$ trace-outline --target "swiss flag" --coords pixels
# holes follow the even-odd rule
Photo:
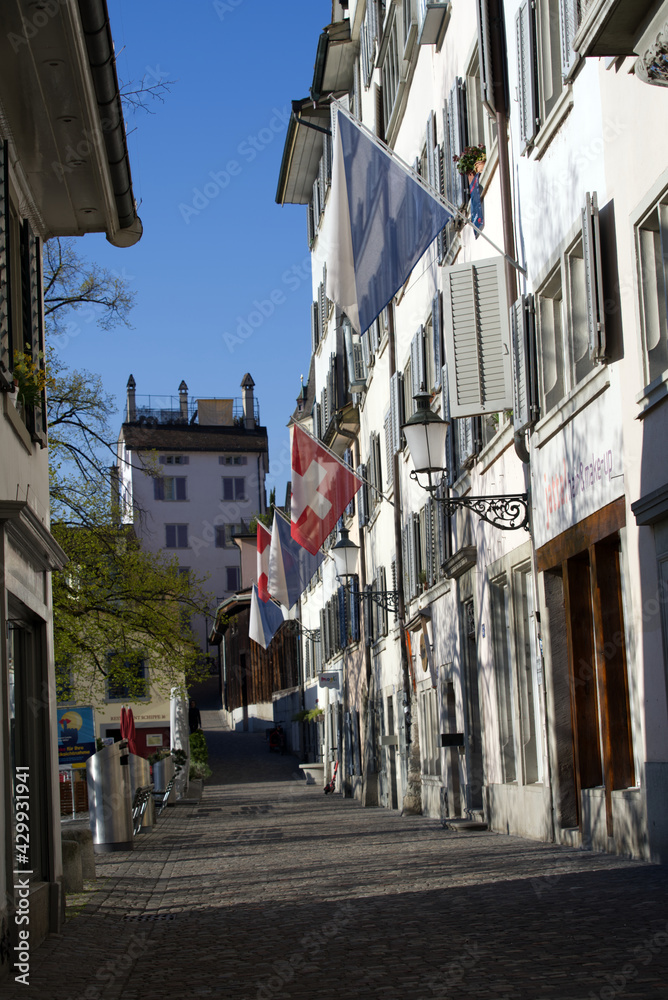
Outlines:
[[[336,525],[343,512],[362,484],[362,480],[336,456],[298,426],[294,424],[292,444],[291,537],[314,556]]]
[[[257,526],[257,586],[259,599],[266,603],[270,596],[267,588],[270,547],[271,543],[271,532],[258,519]]]

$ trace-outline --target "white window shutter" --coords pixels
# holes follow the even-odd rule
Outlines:
[[[510,311],[512,346],[513,376],[513,419],[515,431],[522,431],[530,427],[531,419],[529,400],[529,389],[527,335],[527,327],[525,305],[525,296],[520,296],[513,305]]]
[[[449,392],[448,369],[447,364],[443,364],[441,372],[441,386],[442,418],[448,422],[448,430],[446,436],[446,453],[445,457],[446,467],[446,485],[452,486],[456,478],[456,464],[454,444],[454,427],[450,415]]]
[[[438,189],[435,156],[436,141],[435,140],[435,117],[433,111],[430,111],[427,123],[426,136],[427,181],[431,188]]]
[[[313,207],[314,224],[315,232],[317,233],[319,225],[321,209],[320,198],[319,177],[316,177],[313,183],[313,195],[312,199]]]
[[[559,0],[559,4],[562,76],[567,77],[575,62],[576,54],[573,48],[573,39],[577,31],[579,19],[578,10],[581,0]]]
[[[464,140],[463,97],[463,84],[461,78],[457,78],[452,86],[448,101],[448,129],[450,152],[449,161],[446,161],[446,170],[449,170],[450,181],[449,188],[449,198],[458,207],[466,201],[465,193],[464,180],[458,169],[453,157],[462,153],[465,144]]]
[[[421,326],[419,330],[413,337],[411,343],[411,363],[412,395],[415,396],[420,390],[423,385],[426,389],[425,382],[424,345],[424,330]]]
[[[586,203],[582,213],[582,232],[589,335],[589,356],[593,361],[600,362],[606,360],[606,343],[604,303],[602,280],[601,247],[599,217],[596,193],[586,195]]]
[[[473,418],[470,417],[457,420],[457,463],[458,469],[465,467],[474,454],[474,445]]]
[[[392,439],[392,413],[391,410],[386,414],[384,421],[385,443],[385,448],[387,477],[386,482],[388,491],[393,488],[394,480],[394,469]]]
[[[495,116],[496,112],[494,88],[493,65],[491,51],[491,43],[489,17],[489,0],[477,0],[478,30],[479,66],[482,103],[491,115]]]
[[[0,142],[0,318],[0,361],[6,371],[11,371],[14,364],[10,331],[8,269],[9,249],[9,164],[8,141]]]
[[[392,454],[401,449],[402,434],[401,427],[403,423],[403,381],[401,373],[397,372],[391,377],[390,384],[390,397],[392,421]]]
[[[445,344],[450,376],[450,409],[452,418],[498,412],[512,407],[512,382],[509,316],[503,258],[499,256],[467,264],[444,268],[443,312]]]
[[[437,290],[432,302],[432,348],[433,352],[434,390],[439,391],[441,384],[442,352],[442,314],[441,293]]]
[[[358,516],[360,528],[368,525],[369,515],[369,503],[368,486],[366,481],[367,477],[367,468],[365,464],[360,464],[356,470],[357,474],[362,480],[362,485],[357,495],[358,499]]]
[[[535,14],[532,0],[523,0],[516,17],[516,36],[518,63],[518,94],[521,144],[523,151],[536,137],[538,109],[537,98],[537,72],[535,22]]]
[[[312,350],[313,354],[316,350],[319,342],[319,305],[317,301],[312,303],[311,318]]]
[[[344,337],[348,374],[349,388],[351,392],[359,392],[365,389],[367,373],[361,335],[353,330],[350,321],[346,318],[343,323]]]

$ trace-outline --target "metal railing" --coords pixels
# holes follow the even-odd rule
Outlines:
[[[199,400],[195,397],[182,402],[178,396],[161,396],[150,395],[137,397],[135,412],[135,421],[143,423],[149,421],[161,424],[198,424]],[[243,401],[241,397],[207,397],[206,401],[218,402],[229,401],[232,405],[232,424],[241,424],[244,418]],[[260,424],[260,415],[259,400],[253,399],[253,410],[256,424]]]

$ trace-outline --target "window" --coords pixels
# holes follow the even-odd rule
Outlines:
[[[516,37],[518,64],[518,94],[521,142],[524,149],[531,146],[539,130],[555,107],[564,89],[564,81],[575,62],[575,54],[572,48],[572,41],[578,22],[578,0],[523,0],[516,17]]]
[[[162,456],[160,460],[161,464],[172,465],[184,465],[189,464],[189,456],[185,455],[168,455],[166,456]]]
[[[166,548],[188,548],[188,524],[165,524],[166,540]]]
[[[559,263],[539,290],[537,296],[537,317],[539,328],[539,371],[542,409],[543,414],[556,405],[601,362],[606,359],[605,323],[602,310],[603,296],[600,254],[600,237],[595,194],[587,197],[581,234],[561,255]]]
[[[186,492],[186,477],[164,477],[154,480],[154,498],[158,500],[171,501],[184,501],[187,499]]]
[[[237,591],[240,586],[240,571],[239,567],[226,567],[226,589],[229,591]]]
[[[496,123],[487,112],[483,104],[480,70],[480,60],[478,47],[475,52],[467,70],[465,84],[465,96],[467,116],[467,136],[469,145],[485,145],[488,154],[496,139]]]
[[[643,348],[646,382],[651,382],[668,370],[668,194],[664,194],[662,198],[641,222],[636,231],[640,275],[643,334]]]
[[[420,693],[420,704],[422,727],[421,738],[422,760],[422,773],[426,775],[438,776],[441,772],[440,732],[437,693],[437,689],[431,688]]]
[[[246,499],[245,488],[245,478],[241,477],[222,477],[223,501],[227,502],[234,501],[242,501]]]
[[[232,539],[234,535],[242,526],[239,524],[226,524],[215,527],[215,547],[220,548],[237,548]]]
[[[231,456],[219,456],[219,464],[226,465],[235,465],[237,466],[246,465],[248,460],[247,456],[241,455],[243,456],[237,455]]]
[[[389,126],[397,101],[401,79],[401,56],[398,37],[398,18],[393,17],[385,47],[381,68],[383,107],[383,113],[386,130]]]
[[[142,658],[130,659],[121,659],[111,653],[108,658],[111,675],[107,679],[107,701],[123,701],[143,699],[148,698],[148,673],[146,660]]]

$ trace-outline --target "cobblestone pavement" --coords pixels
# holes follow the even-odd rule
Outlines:
[[[578,1000],[582,998],[668,998],[668,869],[486,832],[448,832],[435,820],[364,808],[352,801],[329,795],[297,778],[296,758],[270,754],[261,735],[223,732],[214,713],[203,713],[214,773],[199,804],[180,804],[165,811],[153,833],[140,835],[133,852],[97,856],[98,887],[79,914],[67,922],[62,936],[49,938],[31,957],[30,985],[2,984],[2,998],[37,996],[51,1000],[153,1000],[157,998],[216,997],[273,1000],[279,998],[396,998],[416,1000]]]

